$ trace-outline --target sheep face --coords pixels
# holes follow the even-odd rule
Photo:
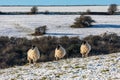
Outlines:
[[[59,44],[57,47],[58,51],[60,47],[60,46]]]
[[[91,47],[89,43],[85,41],[84,40],[80,48],[80,52],[82,55],[82,57],[87,57],[91,49]]]
[[[84,44],[88,43],[86,41],[82,41],[82,44],[86,45]]]
[[[31,49],[33,49],[31,50],[35,49],[36,46],[34,44]]]
[[[66,54],[66,52],[64,48],[60,45],[58,45],[55,50],[55,56],[56,60],[63,58]]]

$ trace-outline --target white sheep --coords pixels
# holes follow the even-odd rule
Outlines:
[[[27,59],[29,62],[30,65],[31,61],[32,59],[34,64],[36,63],[36,62],[40,57],[40,53],[37,47],[36,46],[32,46],[32,48],[28,50],[27,55]]]
[[[82,55],[82,57],[87,57],[89,52],[90,52],[91,48],[90,44],[86,41],[83,41],[81,47],[80,48],[80,52]]]
[[[56,60],[63,58],[66,54],[66,50],[60,45],[58,45],[55,50],[55,56]]]

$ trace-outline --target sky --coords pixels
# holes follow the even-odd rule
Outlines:
[[[115,4],[120,5],[120,0],[0,0],[0,5],[106,5]]]

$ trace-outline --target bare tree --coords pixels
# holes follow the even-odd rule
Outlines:
[[[90,16],[86,16],[82,15],[80,17],[75,19],[75,21],[73,25],[70,26],[76,28],[91,27],[89,26],[91,26],[93,22],[95,22]]]
[[[117,5],[115,4],[111,4],[108,9],[108,13],[112,15],[117,11]]]
[[[90,14],[91,10],[89,9],[87,9],[86,12],[86,14]]]
[[[38,10],[37,6],[33,6],[31,9],[31,14],[35,14],[39,11]]]

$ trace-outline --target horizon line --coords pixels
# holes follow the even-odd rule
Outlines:
[[[1,6],[110,6],[108,5],[99,5],[101,4],[98,5],[94,4],[96,5],[92,4],[94,5],[0,5]],[[118,6],[119,6],[119,5],[118,4]]]

